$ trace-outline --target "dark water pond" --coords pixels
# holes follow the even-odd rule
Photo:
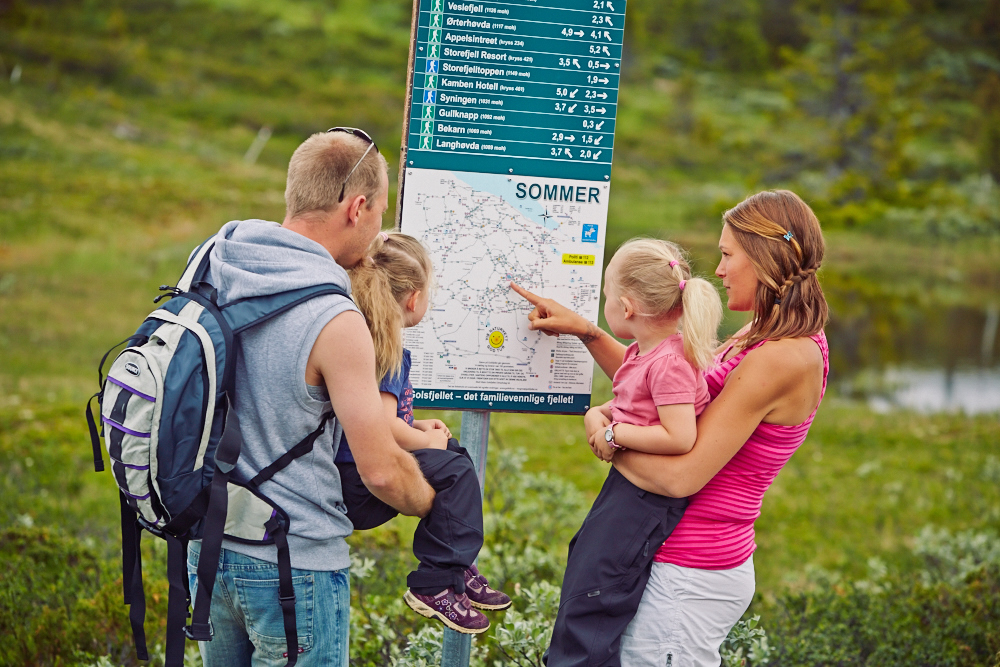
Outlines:
[[[831,349],[830,388],[838,393],[864,399],[876,410],[912,409],[921,412],[960,412],[975,414],[1000,412],[1000,353],[998,335],[1000,324],[1000,301],[980,307],[946,306],[856,286],[824,285],[831,310],[831,321],[826,329]]]

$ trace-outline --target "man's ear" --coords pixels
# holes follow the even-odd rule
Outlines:
[[[367,201],[367,198],[363,195],[358,195],[348,201],[347,216],[349,226],[357,225],[360,211]]]

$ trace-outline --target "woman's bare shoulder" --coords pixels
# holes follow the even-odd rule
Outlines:
[[[747,353],[740,365],[785,377],[796,378],[807,377],[818,370],[822,371],[824,363],[822,353],[818,345],[809,337],[804,337],[770,340]]]

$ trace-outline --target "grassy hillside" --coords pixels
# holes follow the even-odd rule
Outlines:
[[[67,551],[88,568],[67,607],[106,623],[87,632],[117,637],[87,655],[128,649],[114,587],[118,511],[110,479],[91,473],[82,401],[96,389],[96,364],[105,350],[134,330],[161,284],[174,282],[190,249],[232,218],[282,219],[284,174],[289,155],[305,136],[337,124],[371,130],[388,160],[395,185],[411,6],[404,0],[278,0],[264,4],[241,0],[49,0],[44,3],[0,0],[0,530],[31,530],[44,546],[75,537]],[[720,212],[763,187],[791,187],[814,204],[827,230],[828,255],[820,276],[831,295],[835,318],[859,308],[887,308],[904,299],[939,307],[995,303],[1000,292],[998,193],[982,148],[989,135],[990,90],[974,17],[989,3],[969,3],[942,25],[953,32],[969,25],[969,45],[952,45],[946,29],[927,38],[929,8],[918,22],[904,13],[917,4],[895,3],[897,18],[865,14],[860,29],[884,31],[895,54],[905,32],[939,47],[969,67],[965,85],[941,76],[936,89],[899,87],[923,65],[901,56],[893,67],[872,61],[844,78],[876,87],[890,78],[897,100],[884,118],[859,103],[854,118],[880,152],[870,163],[842,157],[860,141],[821,109],[821,82],[838,80],[827,66],[828,24],[806,12],[831,9],[820,2],[781,15],[799,17],[787,25],[774,18],[783,1],[734,2],[633,0],[630,6],[609,223],[609,249],[639,233],[669,237],[689,247],[698,272],[714,270]],[[837,577],[868,577],[872,558],[904,570],[914,564],[915,537],[925,525],[982,531],[1000,529],[1000,428],[995,417],[877,415],[830,392],[810,435],[768,494],[758,528],[758,605]],[[548,473],[555,481],[550,489],[533,477],[528,500],[579,489],[585,501],[595,496],[607,470],[587,452],[579,418],[494,414],[490,461],[523,449],[525,476]],[[558,572],[568,535],[535,534],[531,516],[519,516],[488,539],[489,557],[500,563],[500,540],[520,534],[544,567],[511,579],[509,589]],[[402,520],[378,534],[354,538],[361,552],[383,554],[381,566],[405,570],[411,522]],[[30,594],[53,636],[67,636],[42,584]],[[15,619],[9,590],[0,606],[0,628],[32,628]],[[253,164],[243,157],[263,126],[274,133]],[[571,532],[580,507],[566,500],[561,530]],[[23,536],[9,539],[9,562],[24,562]],[[396,597],[402,585],[386,576],[376,594]],[[595,395],[608,397],[611,383],[599,379]],[[460,414],[441,415],[457,431]],[[812,70],[816,87],[801,83]]]
[[[0,385],[5,391],[79,398],[99,351],[125,336],[148,307],[144,297],[175,277],[185,252],[227,220],[248,217],[281,219],[284,169],[291,151],[307,134],[339,123],[372,130],[393,166],[400,132],[410,5],[403,1],[322,3],[303,0],[277,3],[119,1],[104,3],[54,2],[50,4],[6,3],[0,11],[0,304]],[[610,246],[636,234],[668,235],[691,247],[699,271],[713,270],[720,211],[761,187],[807,187],[818,164],[796,169],[794,156],[818,148],[828,126],[797,108],[774,75],[657,69],[645,76],[643,53],[633,53],[623,82],[609,227]],[[1000,291],[997,236],[925,240],[852,232],[840,221],[849,205],[835,206],[818,195],[810,199],[831,216],[830,251],[822,279],[867,284],[947,302],[980,303]],[[932,128],[912,141],[912,151],[929,156],[958,174],[975,173],[975,145],[965,138]],[[242,157],[264,125],[274,132],[254,165]],[[996,186],[983,185],[980,200],[990,202]]]

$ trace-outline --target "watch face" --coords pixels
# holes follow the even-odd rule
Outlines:
[[[614,436],[613,433],[613,427],[607,427],[605,436],[607,442],[611,442],[612,441]]]

